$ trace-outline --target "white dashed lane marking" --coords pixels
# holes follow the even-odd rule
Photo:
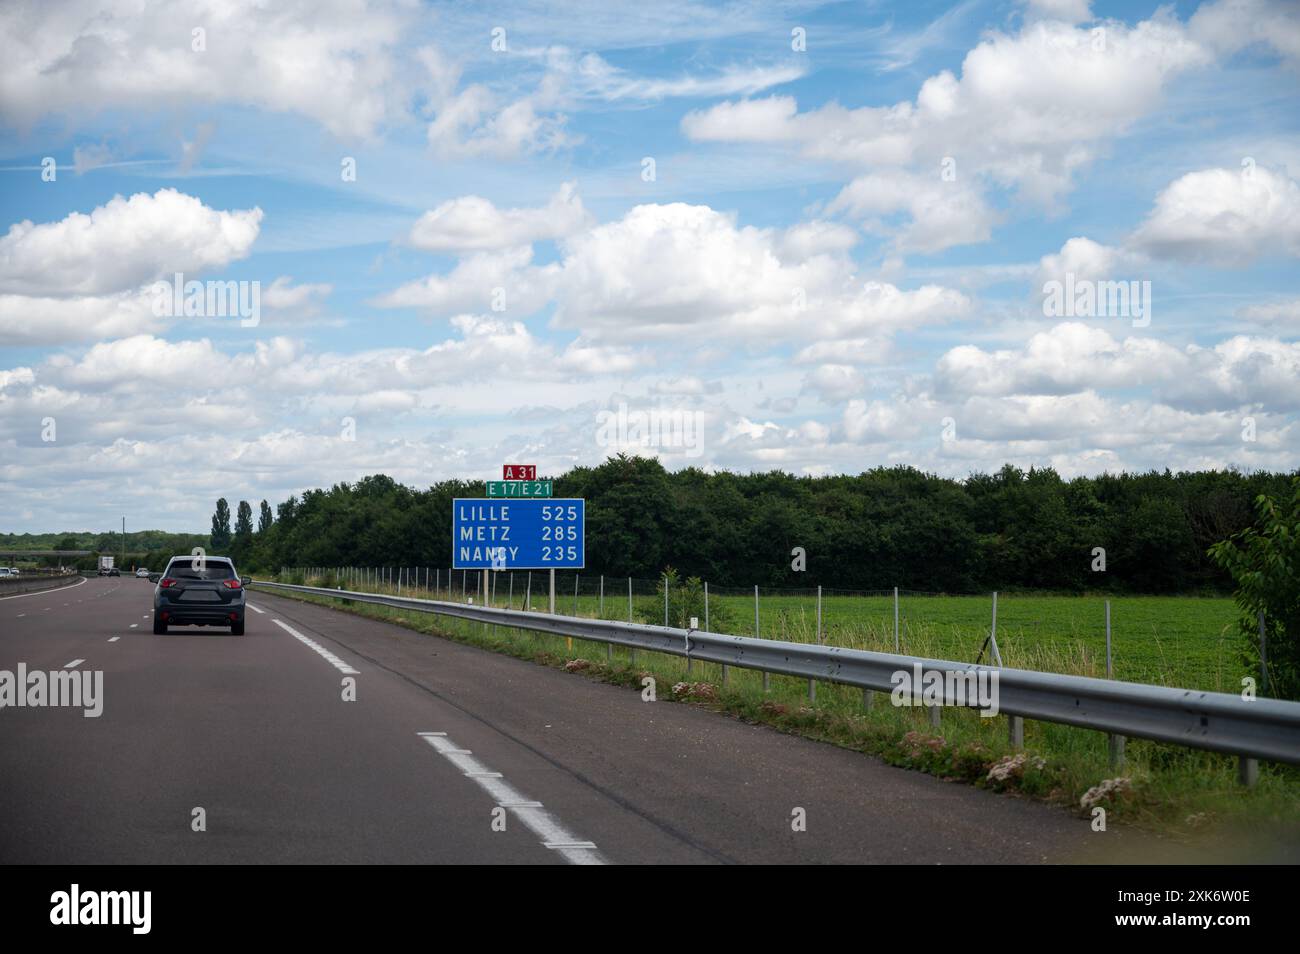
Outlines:
[[[120,638],[119,636],[115,636],[110,638],[107,640],[110,642],[118,641]]]
[[[246,604],[248,608],[259,614],[263,614],[264,616],[265,611],[250,603]]]
[[[531,831],[539,838],[544,847],[558,852],[571,864],[602,865],[607,863],[593,843],[573,835],[539,802],[529,799],[504,781],[501,773],[493,771],[472,757],[472,751],[460,747],[443,732],[421,732],[419,736],[494,798],[498,806],[508,809]]]
[[[85,661],[84,659],[75,659],[67,664],[62,668],[67,669],[75,668]]]

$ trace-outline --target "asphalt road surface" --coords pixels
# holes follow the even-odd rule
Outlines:
[[[88,580],[74,587],[0,601],[0,669],[103,671],[103,712],[95,719],[74,708],[8,708],[0,713],[0,861],[11,863],[833,863],[1028,863],[1156,859],[1149,840],[1122,830],[1100,833],[1058,809],[888,766],[872,758],[680,704],[643,702],[639,693],[324,608],[252,591],[245,637],[199,627],[156,636],[151,632],[152,584],[126,577]],[[355,679],[356,701],[343,701],[344,681]],[[802,808],[807,830],[794,832],[791,819]]]

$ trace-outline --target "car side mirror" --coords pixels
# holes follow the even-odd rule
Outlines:
[[[241,576],[240,581],[242,586],[246,587],[252,583],[252,578],[247,576]]]

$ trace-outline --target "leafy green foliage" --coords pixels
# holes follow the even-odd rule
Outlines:
[[[595,467],[578,467],[555,479],[555,495],[587,499],[587,574],[655,579],[666,565],[714,585],[874,590],[891,588],[962,593],[1031,588],[1068,592],[1227,592],[1230,575],[1205,555],[1208,547],[1251,524],[1250,500],[1286,487],[1288,476],[1229,472],[1124,474],[1066,480],[1049,468],[1024,471],[1009,465],[997,473],[952,481],[903,466],[815,478],[780,473],[709,473],[692,467],[669,474],[657,460],[618,455]],[[450,566],[452,498],[484,496],[484,484],[450,479],[420,490],[377,475],[291,498],[278,506],[276,521],[256,534],[250,564],[266,571],[287,565]],[[808,552],[806,573],[791,570],[791,550],[798,545]],[[1094,547],[1107,550],[1106,572],[1091,571]]]
[[[668,473],[658,460],[618,455],[595,467],[577,467],[555,478],[555,495],[587,499],[587,574],[648,579],[671,565],[687,586],[692,576],[720,587],[890,589],[967,593],[1030,588],[1063,592],[1148,593],[1228,592],[1234,580],[1225,567],[1206,555],[1208,548],[1252,524],[1252,501],[1261,494],[1285,494],[1289,475],[1225,472],[1121,474],[1064,479],[1050,468],[1023,470],[1012,466],[954,481],[904,466],[879,467],[854,475],[800,477],[780,472],[739,474],[690,468]],[[241,532],[235,553],[241,569],[265,573],[286,566],[450,566],[452,553],[451,520],[453,498],[484,496],[484,483],[449,479],[424,488],[407,487],[381,474],[261,505],[251,541]],[[232,552],[231,507],[218,500],[210,538],[196,541],[214,553]],[[77,535],[79,548],[121,553],[121,534]],[[791,569],[791,551],[798,546],[808,553],[805,573]],[[1096,546],[1106,549],[1106,572],[1090,569]],[[148,549],[136,534],[128,534],[132,549]],[[9,538],[12,545],[24,545],[31,535]]]
[[[638,600],[635,605],[635,613],[644,622],[657,625],[665,625],[665,601],[664,590],[667,585],[667,613],[668,625],[675,628],[688,628],[692,617],[697,620],[698,628],[704,629],[706,621],[704,583],[697,575],[682,581],[678,570],[668,566],[659,577],[655,596]],[[716,632],[730,632],[735,617],[729,605],[713,597],[709,602],[707,618],[709,629]]]
[[[1300,476],[1292,480],[1291,496],[1280,501],[1263,494],[1256,501],[1258,523],[1209,548],[1210,556],[1230,574],[1236,585],[1236,602],[1241,614],[1240,625],[1243,661],[1257,672],[1260,666],[1259,615],[1263,613],[1267,639],[1267,663],[1270,695],[1288,699],[1300,699]]]

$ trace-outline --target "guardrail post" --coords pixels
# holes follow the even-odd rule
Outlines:
[[[1008,717],[1009,743],[1013,749],[1022,749],[1024,744],[1024,722],[1023,717],[1012,715]]]
[[[1239,756],[1238,761],[1238,780],[1241,785],[1248,788],[1254,787],[1258,780],[1259,764],[1257,759],[1251,758],[1244,756]]]
[[[941,725],[941,705],[933,705],[929,707],[929,720],[931,727],[938,729]]]
[[[759,589],[757,584],[754,588],[755,631],[755,639],[761,638],[760,633],[759,602]],[[769,692],[770,676],[767,671],[763,671],[762,676],[762,688],[764,693]]]

